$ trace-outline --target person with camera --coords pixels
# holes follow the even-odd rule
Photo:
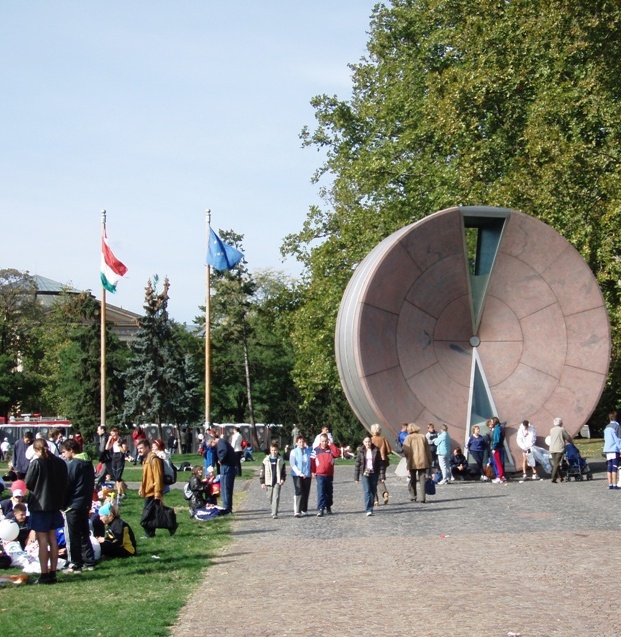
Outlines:
[[[379,448],[373,444],[372,439],[368,436],[364,438],[363,443],[358,452],[356,459],[354,475],[356,483],[362,482],[366,516],[374,516],[374,504],[381,468],[382,470],[382,460]]]

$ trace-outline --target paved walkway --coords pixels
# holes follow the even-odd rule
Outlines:
[[[573,635],[607,637],[620,636],[618,545],[621,540],[621,492],[607,491],[604,474],[596,473],[593,481],[552,484],[549,480],[501,485],[475,482],[455,483],[439,488],[428,504],[410,503],[405,479],[389,475],[390,505],[378,507],[374,517],[364,516],[361,486],[353,483],[353,466],[340,466],[335,477],[334,516],[293,518],[292,482],[288,479],[284,488],[279,519],[271,519],[265,494],[256,479],[250,482],[234,516],[233,540],[209,569],[204,584],[189,601],[172,631],[173,637],[194,637],[198,635],[277,637],[288,635],[339,636],[502,637],[513,634],[541,637]],[[313,485],[311,501],[314,506],[316,493]]]

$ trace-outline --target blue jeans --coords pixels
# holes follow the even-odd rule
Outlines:
[[[233,495],[234,485],[236,474],[236,466],[221,465],[220,472],[220,477],[222,502],[222,506],[227,514],[232,512]]]
[[[317,489],[317,510],[324,510],[332,507],[333,503],[333,476],[316,475]]]
[[[372,473],[368,476],[361,475],[360,479],[362,483],[364,500],[366,512],[372,512],[373,510],[374,501],[378,483],[379,475],[378,473]]]

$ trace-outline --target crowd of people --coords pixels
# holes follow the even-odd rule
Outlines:
[[[407,476],[410,501],[425,503],[430,490],[429,481],[440,487],[457,481],[476,480],[506,485],[505,458],[505,426],[495,417],[487,420],[482,433],[482,426],[474,425],[464,447],[455,445],[451,439],[446,424],[428,424],[424,434],[415,423],[403,424],[392,449],[391,443],[382,435],[381,425],[374,424],[360,446],[352,455],[355,459],[354,480],[362,485],[364,513],[371,517],[379,503],[389,504],[390,496],[386,484],[386,471],[392,455],[400,456]],[[287,476],[286,459],[294,490],[293,516],[300,517],[308,514],[310,493],[313,479],[316,485],[316,516],[331,515],[334,501],[333,482],[335,459],[345,457],[344,448],[336,445],[328,428],[324,427],[310,445],[294,426],[292,446],[287,446],[281,458],[278,442],[273,442],[261,468],[259,479],[262,487],[268,494],[272,517],[277,519],[281,492]],[[548,449],[537,446],[537,431],[531,422],[524,420],[517,428],[516,441],[521,453],[518,464],[522,474],[520,482],[541,479],[537,468],[550,475],[552,484],[563,480],[562,465],[566,451],[577,455],[580,463],[585,464],[560,418],[555,418],[546,442]],[[619,455],[621,451],[621,431],[614,412],[609,415],[611,421],[604,433],[610,489],[621,489],[617,483]]]
[[[94,569],[101,559],[132,557],[137,553],[136,537],[132,528],[121,516],[120,510],[126,490],[123,474],[125,463],[132,460],[126,444],[115,426],[108,432],[106,427],[100,425],[94,442],[98,457],[98,467],[94,468],[92,459],[84,452],[81,437],[75,435],[63,440],[61,431],[52,429],[46,438],[40,436],[33,439],[32,432],[25,432],[13,449],[11,496],[0,502],[0,524],[4,524],[1,539],[3,552],[11,558],[10,564],[40,574],[36,581],[40,584],[56,584],[58,570],[71,575]],[[144,500],[141,523],[144,540],[155,535],[156,529],[164,528],[173,536],[178,526],[174,510],[163,505],[163,496],[169,489],[166,478],[170,457],[163,441],[159,439],[149,440],[143,434],[133,437],[136,461],[141,460],[142,477],[138,493]]]
[[[101,425],[94,440],[99,462],[97,469],[83,449],[83,441],[78,435],[63,439],[61,430],[51,430],[47,438],[34,438],[28,431],[14,444],[11,495],[0,502],[0,520],[14,520],[14,537],[3,538],[4,549],[17,566],[36,564],[39,573],[38,584],[55,584],[59,568],[70,574],[94,569],[100,559],[135,556],[137,552],[136,535],[120,513],[126,490],[123,474],[126,461],[142,464],[142,475],[138,494],[144,501],[140,524],[144,539],[154,537],[157,529],[164,528],[173,536],[178,526],[174,510],[164,505],[163,499],[170,486],[171,444],[159,439],[149,440],[140,426],[132,434],[133,455],[115,426],[109,431]],[[479,425],[473,427],[463,449],[452,442],[446,425],[428,424],[425,433],[414,423],[404,424],[392,445],[382,434],[382,427],[375,423],[356,450],[336,444],[327,426],[309,442],[296,426],[291,443],[282,454],[278,441],[272,440],[259,470],[259,481],[268,498],[271,516],[278,519],[282,490],[289,475],[293,482],[293,515],[297,518],[309,515],[312,483],[316,484],[316,517],[333,514],[335,461],[340,458],[355,457],[353,480],[362,486],[364,514],[373,517],[376,507],[391,500],[386,484],[386,471],[395,455],[405,467],[410,501],[426,503],[431,479],[440,487],[458,480],[482,480],[505,485],[505,430],[497,417],[486,421],[484,433]],[[192,517],[201,520],[232,513],[235,480],[242,472],[242,461],[251,448],[236,426],[229,440],[223,433],[209,429],[202,438],[199,448],[204,464],[194,466],[184,491]],[[541,463],[554,484],[563,479],[562,462],[567,449],[576,450],[561,418],[555,418],[547,440],[548,451],[538,447],[535,426],[526,419],[517,427],[516,442],[521,452],[522,480],[539,480],[537,468]],[[617,479],[621,449],[621,428],[613,411],[603,435],[609,489],[621,489]],[[186,437],[182,442],[182,450],[190,443]]]

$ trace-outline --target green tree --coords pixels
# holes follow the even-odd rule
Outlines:
[[[621,398],[621,314],[619,299],[621,268],[614,243],[621,223],[621,172],[618,165],[621,152],[621,5],[604,0],[519,0],[511,3],[498,0],[394,0],[390,6],[378,5],[373,13],[367,56],[352,68],[353,97],[346,101],[324,95],[313,99],[318,127],[302,131],[304,144],[325,150],[326,159],[313,179],[331,178],[321,191],[326,207],[312,207],[301,231],[286,238],[283,253],[296,255],[307,268],[293,335],[296,351],[295,379],[308,404],[323,391],[339,391],[332,341],[339,300],[355,266],[380,241],[398,228],[451,205],[495,205],[522,209],[555,227],[580,251],[595,273],[607,300],[613,331],[613,356],[610,378],[603,403],[614,404]]]
[[[211,270],[211,287],[213,292],[210,298],[211,379],[219,379],[211,384],[212,408],[212,421],[217,422],[250,422],[253,426],[256,422],[254,410],[251,365],[252,356],[249,343],[252,336],[252,327],[249,320],[249,312],[256,285],[247,267],[244,259],[230,270],[223,271]],[[225,243],[243,251],[243,236],[229,230],[220,230],[219,235]]]
[[[194,370],[191,357],[183,351],[181,338],[179,334],[180,327],[170,320],[167,310],[170,284],[166,277],[161,293],[157,291],[158,276],[154,276],[153,281],[149,280],[145,290],[145,314],[140,320],[140,328],[131,346],[132,354],[128,369],[122,375],[125,381],[125,402],[123,416],[124,422],[155,423],[161,429],[161,424],[168,423],[178,425],[196,422],[199,416],[198,376]]]
[[[42,385],[38,398],[41,413],[62,414],[71,420],[75,427],[79,428],[86,439],[91,439],[100,420],[100,408],[101,312],[99,303],[89,292],[61,294],[45,314],[45,319],[39,330],[39,343],[46,355],[37,363],[36,370],[41,379]],[[109,323],[106,327],[106,410],[111,423],[116,422],[123,403],[123,381],[120,373],[125,367],[129,352],[128,348],[121,343]]]
[[[32,396],[37,394],[41,386],[40,379],[32,370],[30,361],[41,356],[36,329],[43,319],[42,307],[36,301],[37,288],[34,279],[29,273],[11,269],[2,269],[0,273],[0,414],[7,418],[12,411],[28,411]]]

